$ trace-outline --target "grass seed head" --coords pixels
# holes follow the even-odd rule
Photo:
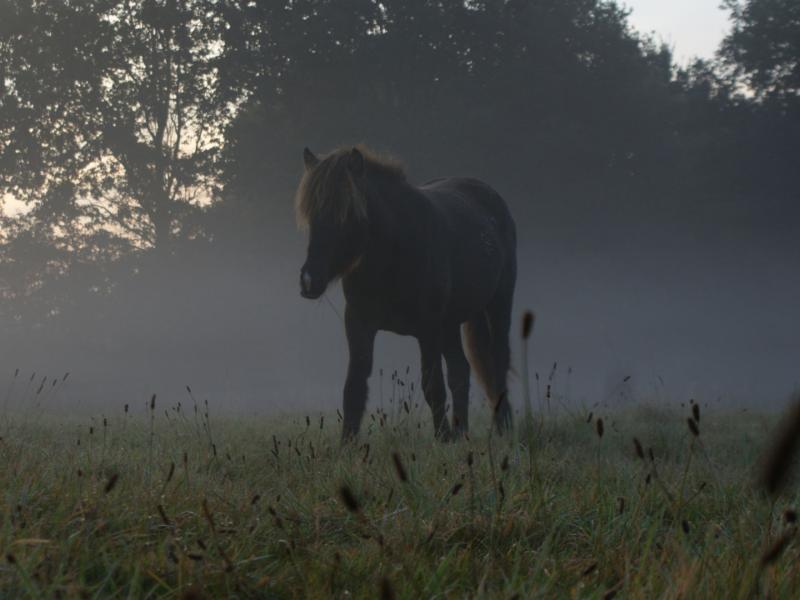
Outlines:
[[[388,578],[384,576],[380,581],[380,594],[381,600],[394,600],[395,594],[391,583]]]
[[[781,491],[788,481],[790,472],[800,441],[800,395],[796,395],[792,407],[787,415],[782,420],[781,424],[763,458],[761,472],[759,478],[761,484],[771,496],[775,496]]]
[[[212,531],[216,531],[216,527],[214,519],[206,498],[202,499],[202,507],[203,513]]]
[[[642,446],[640,442],[637,438],[634,437],[633,439],[635,450],[636,456],[640,459],[644,461],[645,459],[644,451]]]
[[[283,529],[283,522],[279,515],[278,515],[276,510],[270,505],[267,509],[269,513],[273,518],[274,523],[277,528]]]
[[[793,529],[789,529],[782,534],[773,544],[766,549],[762,555],[760,563],[762,568],[766,567],[776,562],[781,556],[794,536],[795,533]]]
[[[157,504],[157,510],[162,521],[164,525],[168,527],[172,524],[166,514],[164,507],[160,504]]]
[[[119,476],[117,473],[113,473],[109,478],[105,486],[104,490],[105,494],[109,494],[115,487],[118,481]]]
[[[392,452],[392,457],[396,473],[397,473],[398,477],[402,482],[406,482],[408,479],[407,473],[399,454],[396,452]]]
[[[353,493],[348,486],[342,485],[339,490],[339,495],[345,506],[349,511],[355,514],[360,511],[360,505],[358,501]]]
[[[526,311],[523,316],[522,325],[522,336],[523,340],[527,340],[529,338],[532,331],[535,319],[534,313],[531,311]]]

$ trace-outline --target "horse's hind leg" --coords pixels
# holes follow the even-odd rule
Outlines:
[[[512,427],[512,414],[509,399],[507,380],[510,367],[510,350],[509,337],[511,320],[513,293],[513,279],[510,290],[500,290],[487,307],[487,315],[491,330],[491,353],[494,365],[494,382],[496,387],[497,397],[494,413],[495,424],[500,434]]]
[[[453,399],[453,430],[456,437],[468,431],[468,412],[469,390],[470,368],[464,353],[459,324],[446,329],[444,343],[444,353],[447,369],[447,380]]]
[[[432,411],[436,438],[447,440],[450,436],[450,428],[447,420],[445,407],[446,395],[442,370],[442,336],[432,335],[419,339],[421,358],[422,384],[425,399]]]

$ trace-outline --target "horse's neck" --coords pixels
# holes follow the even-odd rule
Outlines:
[[[350,296],[374,300],[389,296],[393,297],[402,296],[402,292],[415,277],[430,250],[432,207],[429,201],[415,188],[405,182],[381,181],[379,185],[372,185],[367,188],[368,202],[369,239],[366,251],[354,269],[342,279],[345,295],[350,302]]]
[[[418,189],[404,181],[400,182],[384,181],[369,187],[371,250],[381,254],[384,261],[400,260],[405,261],[412,255],[423,250],[420,246],[429,235],[432,210],[430,202]]]

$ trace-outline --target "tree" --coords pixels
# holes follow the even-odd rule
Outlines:
[[[39,2],[32,0],[1,0],[0,5],[0,69],[3,94],[0,98],[0,197],[9,194],[26,202],[37,221],[64,235],[73,230],[79,239],[99,230],[130,240],[136,248],[155,248],[166,253],[175,237],[194,235],[193,217],[215,175],[214,159],[228,111],[215,94],[219,23],[207,0],[104,0]]]
[[[298,176],[300,150],[306,145],[323,151],[341,143],[365,141],[405,158],[416,179],[450,173],[467,173],[499,183],[511,194],[526,199],[534,195],[597,199],[606,182],[646,181],[645,173],[665,172],[662,147],[671,134],[671,98],[681,92],[673,87],[671,53],[638,37],[627,25],[627,12],[615,3],[601,0],[457,0],[412,2],[359,0],[348,3],[348,11],[332,0],[300,0],[290,3],[229,3],[225,10],[224,88],[246,99],[227,133],[224,170],[227,198],[250,198],[272,218],[279,211],[290,216],[287,200]]]
[[[728,85],[738,90],[737,108],[746,112],[733,128],[738,138],[737,167],[730,170],[740,178],[746,173],[746,188],[763,204],[767,202],[785,210],[795,204],[800,177],[797,168],[797,157],[800,153],[800,4],[794,0],[730,0],[725,4],[731,12],[732,30],[723,42],[719,53],[725,67]]]
[[[728,0],[725,4],[731,13],[732,29],[722,44],[721,55],[739,79],[761,98],[771,97],[783,103],[797,104],[800,99],[800,4],[795,0]]]

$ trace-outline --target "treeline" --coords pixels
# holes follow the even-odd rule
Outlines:
[[[800,4],[767,0],[730,1],[731,29],[715,60],[677,66],[669,49],[633,30],[621,5],[604,0],[446,0],[411,2],[384,0],[250,2],[199,0],[89,0],[85,2],[0,0],[0,195],[7,203],[0,239],[0,317],[6,337],[47,330],[84,335],[128,322],[154,323],[186,311],[234,313],[263,262],[281,253],[293,232],[290,200],[301,168],[300,151],[306,144],[321,153],[339,144],[363,141],[405,160],[415,181],[444,174],[471,174],[489,179],[510,198],[522,227],[541,206],[567,205],[578,211],[677,211],[707,205],[719,210],[777,211],[796,200],[800,182]],[[207,289],[220,283],[234,292],[218,307]],[[21,212],[8,211],[10,198],[26,204]]]

